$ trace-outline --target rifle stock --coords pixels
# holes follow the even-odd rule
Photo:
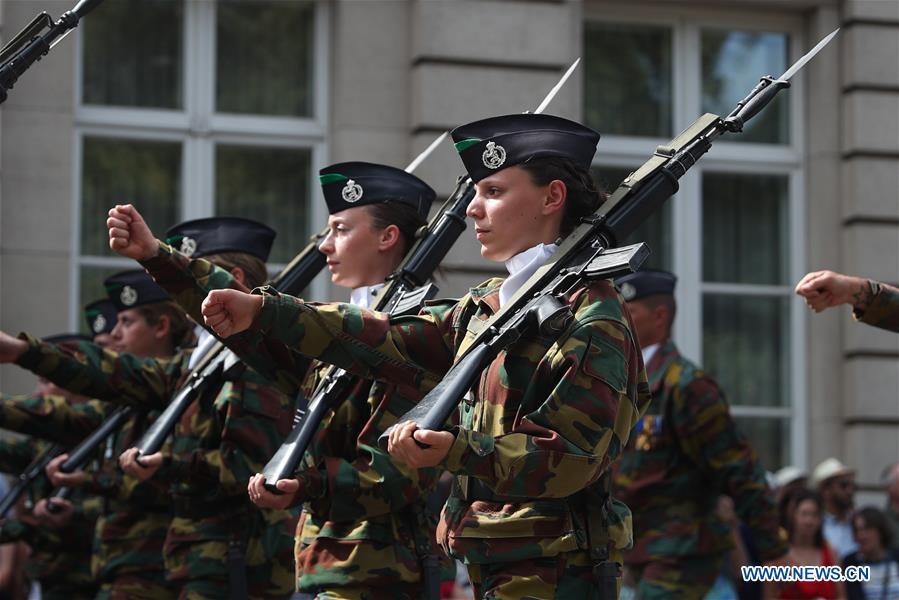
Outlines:
[[[66,460],[62,462],[59,468],[64,473],[70,473],[83,467],[90,459],[96,450],[108,437],[112,435],[129,419],[138,411],[131,407],[118,407],[102,425],[89,435],[70,451]]]

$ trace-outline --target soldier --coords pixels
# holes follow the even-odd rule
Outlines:
[[[256,475],[247,487],[259,507],[282,509],[305,502],[304,518],[297,528],[296,547],[297,589],[311,596],[421,598],[421,549],[430,547],[432,539],[424,512],[424,495],[437,476],[433,469],[417,470],[395,464],[377,445],[377,437],[420,398],[418,393],[406,398],[393,386],[359,380],[319,430],[296,479],[280,480],[276,485],[286,493],[279,496],[264,491],[262,475]],[[353,304],[370,307],[388,276],[399,264],[424,222],[435,193],[423,181],[394,167],[356,162],[333,165],[319,172],[329,213],[330,232],[321,243],[334,284],[352,288]],[[203,291],[189,302],[201,303],[210,289],[232,287],[229,274],[194,254],[192,259],[163,250],[134,210],[121,207],[110,212],[118,227],[111,229],[111,246],[126,255],[137,258],[158,257],[144,262],[170,288],[176,279],[183,279],[180,289]],[[285,391],[294,396],[299,385],[309,399],[327,368],[319,363],[307,371],[307,360],[281,365],[249,356],[251,365],[274,381],[281,381]],[[160,256],[176,262],[183,274],[158,268]],[[350,179],[358,189],[358,197],[342,193]]]
[[[670,335],[676,308],[674,293],[676,276],[664,271],[646,270],[617,279],[633,322],[647,369],[652,399],[649,409],[637,424],[615,471],[613,491],[633,509],[634,548],[625,555],[626,582],[635,588],[637,599],[646,600],[661,598],[702,598],[713,587],[725,554],[733,546],[730,530],[717,516],[716,507],[720,493],[732,497],[737,516],[749,527],[762,558],[769,561],[783,556],[787,550],[785,533],[780,529],[773,493],[768,489],[764,473],[751,446],[736,429],[722,392],[713,379],[679,353]]]
[[[498,354],[460,408],[460,426],[446,431],[422,430],[408,422],[392,431],[389,450],[394,457],[416,468],[442,466],[457,477],[441,518],[437,540],[452,557],[465,560],[479,598],[592,598],[615,579],[603,577],[630,541],[630,517],[621,503],[612,503],[607,494],[607,472],[649,399],[643,366],[623,304],[611,281],[598,281],[571,291],[568,302],[575,318],[558,341],[529,335]],[[223,337],[252,326],[300,351],[367,377],[382,378],[430,389],[442,378],[470,337],[469,326],[487,320],[556,249],[558,241],[599,206],[600,197],[588,171],[599,137],[596,132],[568,120],[546,115],[520,114],[487,119],[454,129],[453,139],[477,192],[468,209],[484,257],[507,264],[509,279],[491,279],[458,301],[433,301],[417,316],[392,317],[344,304],[312,305],[267,289],[251,296],[228,289],[210,293],[203,306],[207,322]]]
[[[806,274],[796,286],[795,292],[804,298],[809,308],[819,313],[825,309],[844,304],[851,306],[855,320],[877,327],[899,333],[899,288],[872,280],[828,271],[817,271]]]
[[[28,501],[21,506],[25,511],[12,518],[4,520],[0,526],[0,543],[19,541],[26,542],[32,551],[25,564],[25,573],[31,581],[40,581],[42,598],[50,600],[93,599],[97,592],[97,584],[91,569],[92,540],[97,519],[103,509],[99,499],[77,490],[68,500],[59,500],[60,513],[51,515],[46,509],[46,498],[35,503],[36,498],[45,498],[52,490],[49,480],[43,474],[33,481],[27,492]],[[88,417],[97,411],[96,403],[70,393],[42,379],[30,395],[19,397],[3,397],[0,407],[3,427],[20,433],[45,434],[54,432],[41,427],[42,418],[71,408],[76,410],[88,404],[93,405],[84,412]],[[33,437],[0,441],[0,471],[17,474],[25,471],[31,462],[49,450],[53,443]],[[85,338],[72,333],[43,338],[47,342],[58,343]],[[35,427],[28,418],[17,418],[22,412],[27,417],[34,415],[39,424]],[[76,436],[67,442],[74,443]]]
[[[137,459],[137,448],[129,448],[120,458],[123,469],[141,479],[164,485],[171,493],[175,514],[168,532],[164,552],[168,580],[180,590],[180,598],[289,597],[293,589],[293,540],[291,534],[296,525],[296,515],[288,510],[258,510],[246,499],[246,482],[280,446],[290,427],[295,402],[254,371],[245,370],[237,375],[228,374],[200,393],[174,427],[170,453],[157,453]],[[276,233],[261,223],[236,217],[215,217],[184,222],[168,230],[167,239],[182,251],[158,242],[146,227],[152,252],[147,252],[145,266],[188,314],[200,319],[199,307],[205,294],[193,291],[198,283],[180,268],[190,261],[182,252],[222,266],[221,275],[237,285],[259,286],[266,278],[265,264]],[[203,330],[197,351],[187,360],[164,370],[164,379],[151,382],[145,397],[121,396],[124,402],[163,408],[215,338]],[[111,209],[109,224],[115,230],[117,218],[126,207]],[[119,253],[136,258],[128,249],[112,245]],[[134,209],[128,214],[141,219]],[[204,280],[205,284],[215,286],[215,281]]]
[[[48,344],[23,333],[19,340],[0,332],[0,362],[18,361],[21,366],[49,379],[68,390],[104,400],[115,399],[124,385],[117,369],[127,369],[132,380],[149,372],[148,364],[167,364],[180,345],[193,338],[188,318],[143,271],[127,271],[112,276],[103,282],[107,293],[118,309],[116,326],[111,333],[114,351],[90,342]],[[58,468],[67,457],[64,453],[49,463],[47,473],[55,487],[83,488],[86,492],[104,497],[106,506],[95,530],[93,570],[101,585],[98,598],[147,598],[152,600],[174,597],[171,587],[166,583],[162,552],[166,533],[171,520],[170,500],[164,489],[154,483],[145,483],[121,471],[114,456],[132,445],[155,416],[141,411],[124,424],[107,446],[106,458],[99,470],[64,473]],[[105,371],[90,371],[85,363],[95,363],[105,359]],[[142,363],[138,356],[152,357]]]

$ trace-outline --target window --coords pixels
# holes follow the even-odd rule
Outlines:
[[[135,203],[159,238],[176,222],[218,214],[242,216],[262,221],[279,232],[269,262],[275,269],[287,263],[308,240],[315,224],[324,221],[324,210],[309,199],[317,196],[317,179],[312,176],[323,160],[326,113],[326,3],[312,1],[238,0],[200,2],[192,0],[120,0],[102,5],[82,24],[76,111],[76,150],[79,216],[73,297],[80,299],[69,318],[80,325],[80,306],[103,295],[102,281],[108,274],[136,266],[108,250],[104,214],[115,203]]]
[[[772,471],[788,463],[805,464],[804,399],[801,304],[792,296],[792,285],[801,276],[802,124],[798,114],[802,93],[801,73],[789,91],[782,94],[739,135],[726,135],[716,141],[711,151],[680,181],[680,192],[626,241],[646,241],[653,252],[646,266],[673,270],[678,276],[678,312],[674,335],[682,352],[708,370],[724,388],[739,427],[753,442],[765,468]],[[801,53],[800,22],[786,18],[760,21],[756,16],[687,9],[643,15],[626,7],[603,6],[602,10],[585,9],[584,46],[584,110],[586,122],[603,133],[593,171],[610,191],[653,152],[706,111],[725,116],[755,85],[761,75],[780,75]]]

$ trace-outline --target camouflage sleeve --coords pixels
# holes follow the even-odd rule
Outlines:
[[[6,544],[21,541],[28,542],[32,540],[37,530],[34,524],[26,522],[18,518],[4,519],[0,525],[0,544]]]
[[[38,451],[32,443],[26,439],[0,439],[0,472],[17,476],[23,472],[36,457]]]
[[[762,558],[768,560],[782,556],[787,550],[786,536],[780,527],[774,496],[767,484],[764,472],[752,447],[736,427],[723,394],[715,382],[703,374],[675,393],[672,414],[678,438],[685,453],[717,483],[717,488],[732,498],[739,517],[752,531]]]
[[[640,412],[641,399],[647,396],[639,353],[626,327],[615,321],[599,319],[580,323],[565,341],[551,350],[548,371],[539,377],[549,388],[528,390],[521,405],[536,407],[506,433],[496,436],[459,428],[456,439],[444,461],[447,470],[455,474],[476,477],[499,495],[535,498],[560,498],[572,495],[597,479],[619,455]],[[503,380],[512,381],[516,374],[507,372]],[[521,367],[533,371],[536,365],[531,363]]]
[[[210,291],[229,288],[245,291],[250,291],[234,279],[229,272],[216,266],[203,258],[191,259],[163,242],[159,242],[159,249],[156,256],[141,263],[158,284],[166,290],[175,302],[179,304],[196,323],[203,324],[204,322],[201,310],[202,303]]]
[[[28,348],[16,362],[20,366],[46,378],[70,391],[115,404],[125,404],[144,409],[164,409],[179,384],[187,363],[187,355],[182,352],[171,359],[151,358],[140,358],[128,353],[117,353],[89,342],[55,344],[47,343],[26,334],[20,334],[19,338],[28,342]]]
[[[334,303],[329,304],[311,303],[267,288],[255,290],[263,295],[263,305],[254,325],[264,335],[281,342],[303,355],[340,367],[360,377],[407,385],[424,392],[433,388],[453,363],[455,350],[452,319],[456,302],[429,305],[417,315],[394,317],[348,304]]]
[[[11,396],[0,393],[0,427],[21,433],[72,446],[78,443],[100,425],[106,417],[107,410],[103,403],[97,401],[79,402],[71,403],[61,396]]]
[[[160,241],[158,255],[141,263],[150,274],[197,323],[204,324],[201,309],[202,303],[210,291],[220,289],[236,289],[248,292],[229,272],[202,258],[190,259],[170,246]],[[276,384],[288,395],[295,395],[309,365],[309,360],[290,351],[282,344],[250,334],[228,340],[228,347],[252,368]]]
[[[361,380],[358,385],[362,397],[368,396],[381,399],[371,415],[367,415],[367,403],[364,408],[353,402],[344,402],[335,410],[331,419],[317,431],[304,458],[304,466],[298,475],[303,484],[301,496],[310,501],[313,512],[332,521],[345,522],[356,521],[400,511],[421,498],[426,490],[436,484],[439,473],[437,468],[415,469],[394,460],[376,444],[378,436],[414,406],[419,396],[413,389],[403,393],[392,386]],[[347,457],[347,444],[355,444],[354,452]]]
[[[879,285],[879,290],[875,295],[869,306],[864,311],[854,310],[853,315],[859,321],[880,328],[892,331],[899,332],[899,289],[890,285],[874,282],[875,285]]]

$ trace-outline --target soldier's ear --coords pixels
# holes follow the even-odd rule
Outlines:
[[[246,286],[246,275],[244,270],[240,266],[235,266],[230,270],[230,274],[234,277],[234,279],[242,285]]]
[[[378,249],[381,251],[386,251],[396,246],[400,240],[401,234],[398,226],[394,224],[390,224],[380,232],[378,242]]]
[[[154,335],[157,339],[164,339],[170,336],[171,332],[171,319],[169,315],[160,315],[157,319],[155,324]]]

